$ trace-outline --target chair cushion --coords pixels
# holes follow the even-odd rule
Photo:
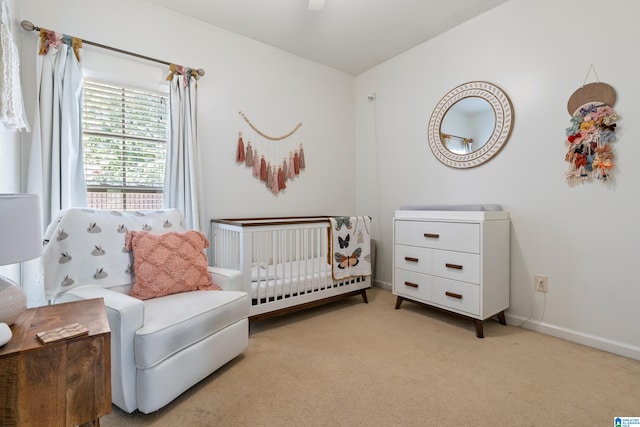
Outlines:
[[[143,327],[136,332],[135,341],[135,365],[140,369],[150,368],[170,356],[248,316],[250,304],[248,295],[241,291],[193,291],[165,296],[144,301],[145,306]]]
[[[129,295],[141,299],[149,299],[177,293],[198,290],[221,290],[218,286],[212,283],[207,269],[208,265],[207,259],[204,249],[208,247],[209,243],[205,236],[199,231],[192,230],[184,232],[171,232],[160,234],[154,234],[144,231],[131,231],[127,232],[125,247],[133,252],[134,283]]]

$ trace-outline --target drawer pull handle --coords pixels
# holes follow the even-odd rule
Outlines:
[[[424,237],[427,238],[438,238],[440,237],[439,234],[428,233],[424,233]]]
[[[463,296],[463,295],[447,291],[445,293],[446,296],[462,300]]]
[[[407,286],[415,288],[418,288],[419,285],[411,282],[406,282],[405,280],[404,284]]]
[[[460,265],[447,263],[444,265],[448,268],[456,269],[458,270],[462,270],[464,266]]]
[[[419,260],[418,258],[410,257],[404,257],[405,261],[414,262],[418,262]]]

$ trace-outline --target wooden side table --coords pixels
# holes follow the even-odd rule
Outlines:
[[[84,424],[99,426],[99,418],[111,412],[111,383],[110,330],[102,298],[32,308],[25,311],[11,328],[13,337],[6,345],[0,348],[0,426],[75,426]],[[36,337],[37,333],[72,324],[79,323],[89,330],[90,334],[43,345]]]

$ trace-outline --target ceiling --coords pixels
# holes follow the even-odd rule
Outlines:
[[[307,8],[309,0],[146,0],[146,1],[211,24],[353,75],[357,75],[446,31],[508,0],[325,0],[323,11],[312,11]]]

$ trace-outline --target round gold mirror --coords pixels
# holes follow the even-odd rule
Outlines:
[[[478,81],[463,84],[455,88],[445,95],[440,102],[436,105],[429,121],[428,130],[428,140],[430,148],[438,160],[449,166],[459,168],[470,168],[484,163],[496,154],[506,142],[511,132],[513,117],[512,107],[508,97],[500,88],[490,83]]]

